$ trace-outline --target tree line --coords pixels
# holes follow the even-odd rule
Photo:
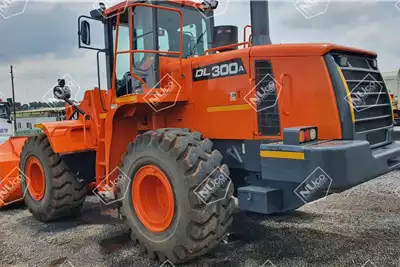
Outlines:
[[[43,108],[58,107],[65,107],[65,102],[63,101],[42,102],[40,101],[32,101],[34,102],[30,102],[27,104],[23,104],[19,102],[15,102],[16,109],[17,111],[28,110],[39,109]]]

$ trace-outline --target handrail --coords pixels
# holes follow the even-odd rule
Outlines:
[[[240,42],[242,43],[237,43],[223,46],[207,49],[204,53],[205,56],[208,52],[217,51],[223,49],[230,48],[238,46],[245,45],[251,46],[251,43],[249,42]]]
[[[251,25],[245,25],[244,30],[243,42],[246,42],[247,30],[249,27],[251,30]],[[251,34],[250,34],[249,39],[250,41],[250,38]]]
[[[280,75],[280,89],[282,92],[284,84],[284,78],[287,77],[289,78],[289,88],[285,90],[289,90],[289,94],[288,92],[289,98],[289,103],[285,105],[282,105],[282,107],[286,107],[287,108],[283,108],[283,114],[288,115],[286,116],[290,115],[290,111],[292,107],[292,94],[292,88],[290,79],[290,75],[286,72],[285,72]],[[277,96],[277,102],[281,96],[281,92],[280,91],[279,94]],[[284,101],[281,97],[281,103]],[[278,93],[277,91],[276,93]]]
[[[86,127],[86,120],[87,122],[86,118],[88,117],[89,118],[91,117],[87,114],[84,114],[83,117],[84,123],[83,121],[84,127],[83,126],[84,137],[84,143],[87,148],[91,148],[87,143],[86,132],[87,134]]]

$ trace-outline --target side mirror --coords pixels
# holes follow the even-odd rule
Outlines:
[[[88,46],[91,44],[90,31],[90,25],[88,21],[84,20],[82,22],[81,20],[80,31],[80,36],[82,43]]]

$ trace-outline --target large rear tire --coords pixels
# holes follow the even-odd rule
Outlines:
[[[46,135],[42,134],[41,135],[28,138],[25,142],[20,157],[20,168],[25,175],[21,177],[21,184],[23,192],[26,192],[24,199],[26,205],[30,212],[40,221],[45,222],[65,217],[75,216],[81,209],[85,200],[88,185],[78,182],[59,155],[53,152]]]
[[[132,239],[138,244],[141,252],[147,254],[149,258],[163,262],[167,259],[173,263],[181,263],[189,261],[206,253],[216,246],[226,234],[232,222],[232,215],[234,211],[233,186],[229,180],[221,188],[226,191],[225,196],[219,200],[207,205],[195,195],[194,189],[218,168],[229,176],[229,171],[226,165],[221,165],[222,155],[216,150],[211,151],[212,143],[209,139],[201,140],[201,133],[192,133],[184,129],[160,129],[155,131],[150,131],[138,136],[128,147],[128,151],[124,154],[121,169],[130,179],[126,179],[122,182],[120,192],[128,192],[122,200],[121,212],[131,230]]]

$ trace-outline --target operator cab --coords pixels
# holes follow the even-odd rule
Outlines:
[[[90,26],[86,19],[80,22],[80,47],[98,50],[106,53],[106,57],[108,72],[108,88],[115,88],[117,97],[134,93],[142,93],[145,88],[154,88],[160,81],[160,72],[165,64],[182,64],[183,60],[201,55],[207,50],[212,48],[213,18],[207,19],[195,6],[179,4],[167,1],[153,3],[149,1],[147,6],[144,1],[135,6],[124,7],[122,12],[118,5],[105,11],[103,6],[97,12],[104,12],[104,16],[95,16],[95,11],[91,13],[92,17],[81,16],[80,18],[97,20],[103,23],[105,28],[105,49],[98,49],[90,47]],[[182,16],[176,11],[178,8]],[[115,75],[112,74],[115,67]]]

